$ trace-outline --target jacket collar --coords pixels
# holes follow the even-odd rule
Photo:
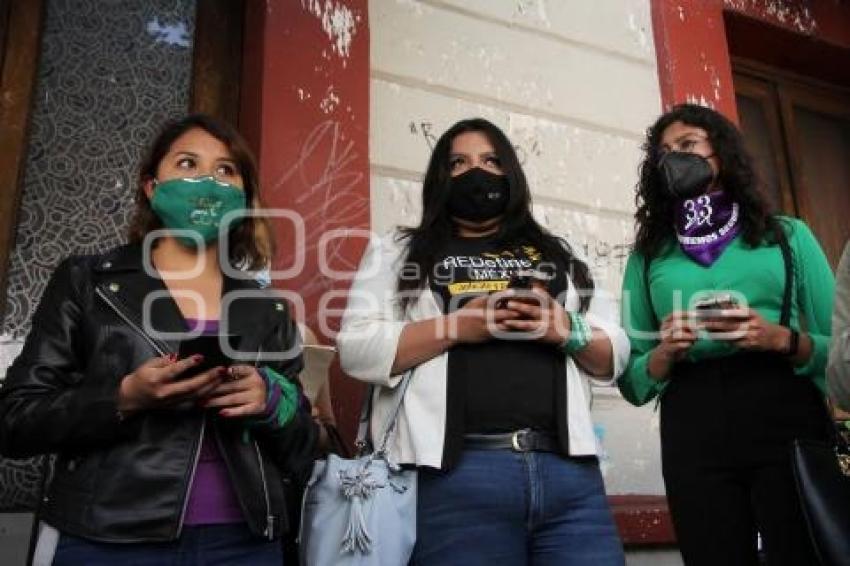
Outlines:
[[[116,248],[103,255],[94,266],[95,284],[104,294],[120,305],[133,321],[170,351],[178,350],[180,340],[177,334],[188,331],[186,322],[164,283],[155,271],[148,272],[143,264],[142,245],[131,244]],[[225,275],[222,287],[222,297],[244,297],[234,299],[228,308],[222,303],[221,326],[230,333],[241,337],[238,350],[253,349],[263,338],[260,333],[271,328],[270,319],[276,311],[286,310],[281,301],[268,296],[254,279],[231,278]]]

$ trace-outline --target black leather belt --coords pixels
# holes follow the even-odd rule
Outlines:
[[[518,452],[528,452],[533,451],[556,452],[560,451],[556,436],[549,433],[537,431],[530,429],[524,429],[513,432],[489,434],[464,434],[464,447],[471,449],[511,449]]]

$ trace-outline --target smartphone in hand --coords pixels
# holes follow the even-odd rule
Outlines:
[[[525,270],[512,275],[506,288],[523,291],[529,291],[535,288],[541,288],[547,291],[550,278],[545,273],[535,270]],[[507,302],[510,300],[522,301],[537,305],[540,302],[533,297],[528,297],[528,293],[520,293],[518,296],[499,300],[495,305],[496,308],[507,308]]]
[[[223,352],[221,346],[221,340],[234,349],[238,343],[237,337],[233,335],[222,336],[218,335],[203,334],[193,338],[181,341],[178,352],[179,360],[198,354],[203,356],[202,362],[180,376],[180,378],[188,377],[199,374],[219,366],[228,367],[234,363],[232,359]]]
[[[724,311],[735,309],[739,307],[738,301],[730,294],[717,294],[697,301],[694,306],[695,312],[697,317],[702,320],[714,318],[724,318]]]
[[[740,327],[741,317],[739,313],[732,314],[728,311],[740,308],[739,302],[729,294],[722,294],[710,297],[697,302],[694,306],[697,320],[703,323],[711,322],[724,324],[728,330],[720,330],[703,328],[706,338],[719,341],[734,341],[744,336],[744,330]]]

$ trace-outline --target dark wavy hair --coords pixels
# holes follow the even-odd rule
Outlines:
[[[485,135],[493,146],[509,184],[509,202],[496,236],[497,243],[520,245],[527,244],[537,247],[548,261],[556,261],[567,268],[569,277],[579,292],[581,311],[587,311],[594,284],[587,265],[575,257],[569,245],[549,232],[534,219],[531,212],[531,197],[527,182],[514,148],[506,136],[497,126],[480,117],[457,122],[438,139],[431,155],[423,182],[422,201],[422,217],[419,225],[411,228],[400,228],[400,238],[406,241],[407,248],[406,265],[398,279],[398,290],[402,296],[402,304],[407,305],[409,295],[404,292],[423,288],[437,260],[436,256],[456,231],[447,209],[451,178],[449,159],[453,140],[459,135],[468,132],[479,132]]]
[[[227,147],[242,178],[248,209],[263,208],[259,197],[259,178],[256,163],[252,153],[242,136],[230,125],[204,114],[193,114],[166,123],[152,143],[140,165],[135,196],[135,208],[128,230],[129,243],[141,243],[149,232],[163,227],[162,222],[152,209],[144,188],[146,181],[156,178],[159,165],[177,139],[192,129],[201,129],[220,141]],[[230,260],[234,266],[252,269],[262,269],[274,255],[274,243],[270,226],[264,217],[249,216],[235,223],[229,234]]]
[[[665,246],[675,241],[674,208],[675,201],[666,194],[662,184],[662,176],[658,169],[661,138],[666,128],[675,122],[701,128],[707,132],[709,141],[719,162],[718,185],[739,204],[741,217],[741,234],[746,244],[753,248],[766,242],[775,242],[778,235],[779,223],[759,189],[759,180],[754,167],[752,158],[746,149],[741,133],[733,123],[716,111],[702,106],[691,104],[679,104],[661,116],[647,131],[643,147],[644,157],[639,167],[639,181],[636,187],[636,237],[634,249],[646,257],[653,257],[662,251]]]

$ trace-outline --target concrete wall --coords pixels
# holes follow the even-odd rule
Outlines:
[[[458,119],[481,115],[503,128],[517,147],[534,195],[535,213],[552,230],[567,237],[588,258],[601,287],[618,294],[632,230],[633,191],[643,132],[661,110],[648,0],[598,0],[593,2],[553,0],[371,0],[369,6],[371,38],[371,123],[370,128],[371,224],[379,233],[399,224],[416,224],[420,210],[420,180],[435,139]],[[608,455],[603,464],[610,493],[662,494],[657,445],[657,415],[649,409],[636,409],[625,403],[614,389],[597,389],[594,409],[598,434]]]

